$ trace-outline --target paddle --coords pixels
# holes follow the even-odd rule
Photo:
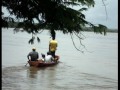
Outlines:
[[[27,62],[25,66],[27,66],[28,62]],[[29,59],[28,58],[28,60],[29,60]]]
[[[28,64],[27,62],[25,66]]]

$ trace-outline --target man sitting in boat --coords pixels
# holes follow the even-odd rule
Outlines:
[[[45,54],[41,53],[42,59],[41,60],[45,62]]]
[[[50,53],[51,52],[47,52],[47,56],[46,57],[43,53],[42,56],[43,59],[45,60],[43,61],[48,63],[53,61],[54,59]]]
[[[27,55],[28,60],[35,61],[37,61],[39,57],[39,55],[37,51],[36,53],[36,49],[37,48],[33,47],[31,52]],[[30,56],[30,60],[29,58]]]

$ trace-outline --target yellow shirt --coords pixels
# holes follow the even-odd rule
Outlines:
[[[57,41],[55,40],[51,40],[49,43],[50,47],[50,51],[55,51],[57,47]]]

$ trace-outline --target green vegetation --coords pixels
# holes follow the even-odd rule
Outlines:
[[[87,10],[91,7],[94,7],[95,3],[95,1],[93,0],[2,0],[2,7],[6,7],[10,15],[14,15],[15,17],[15,19],[10,16],[6,17],[4,16],[4,12],[2,12],[2,27],[16,27],[18,32],[18,28],[22,27],[24,31],[29,32],[27,33],[32,33],[32,37],[29,42],[32,44],[33,44],[34,40],[33,36],[40,32],[46,28],[50,31],[51,36],[55,36],[55,31],[59,30],[63,32],[63,34],[67,34],[70,33],[72,39],[73,34],[75,34],[81,41],[81,31],[85,31],[84,28],[85,27],[87,26],[90,27],[93,32],[102,34],[106,35],[106,33],[107,27],[101,24],[95,25],[87,21],[84,14],[82,12]],[[76,10],[72,8],[74,6],[78,6],[80,10]],[[17,24],[15,23],[14,25],[10,22],[17,22]],[[36,20],[38,23],[35,22],[35,18]],[[39,41],[39,38],[36,39]],[[103,1],[105,0],[100,0]],[[79,50],[78,48],[77,50]]]
[[[17,27],[17,26],[19,22],[8,22],[8,28],[13,28]],[[92,32],[93,31],[91,27],[84,27],[83,30],[84,31]],[[106,32],[110,32],[117,33],[119,31],[116,29],[107,29]],[[24,28],[22,26],[18,28]],[[44,28],[48,29],[50,28],[46,27]]]
[[[107,28],[106,32],[110,32],[117,33],[118,31],[118,29],[111,29]],[[91,27],[84,27],[84,31],[92,32],[93,31]]]
[[[17,26],[19,22],[8,22],[8,28],[13,28],[17,27]],[[92,32],[93,31],[91,27],[84,27],[83,30],[84,31]],[[110,32],[117,33],[119,31],[116,29],[107,29],[106,32]],[[24,28],[22,26],[18,28]],[[46,29],[49,29],[47,26]]]
[[[87,25],[94,29],[93,30],[94,32],[98,32],[99,33],[104,32],[105,35],[106,26],[100,24],[96,25],[94,25],[91,23],[85,20],[85,15],[81,12],[85,10],[86,10],[90,7],[94,7],[95,3],[94,0],[26,0],[9,0],[11,1],[6,0],[2,0],[2,6],[7,8],[8,12],[9,10],[10,15],[14,15],[18,21],[19,20],[22,19],[22,22],[19,22],[17,26],[16,27],[18,28],[22,26],[26,32],[27,31],[29,33],[38,33],[40,29],[42,29],[46,27],[48,27],[51,33],[51,34],[55,34],[51,32],[53,32],[56,30],[61,30],[64,34],[69,33],[73,34],[72,33],[74,32],[78,33],[84,29],[81,28],[86,26]],[[2,26],[8,25],[5,23],[7,22],[14,22],[14,19],[11,17],[4,17],[4,13],[2,11],[2,20],[3,22]],[[79,8],[79,10],[75,10],[69,6],[78,6]],[[34,20],[35,18],[38,22],[36,25]]]

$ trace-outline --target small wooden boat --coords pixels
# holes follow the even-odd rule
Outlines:
[[[41,59],[36,61],[31,61],[29,60],[28,62],[30,66],[40,67],[44,67],[51,66],[55,65],[59,63],[59,57],[60,56],[56,55],[55,60],[55,62],[45,62]]]

